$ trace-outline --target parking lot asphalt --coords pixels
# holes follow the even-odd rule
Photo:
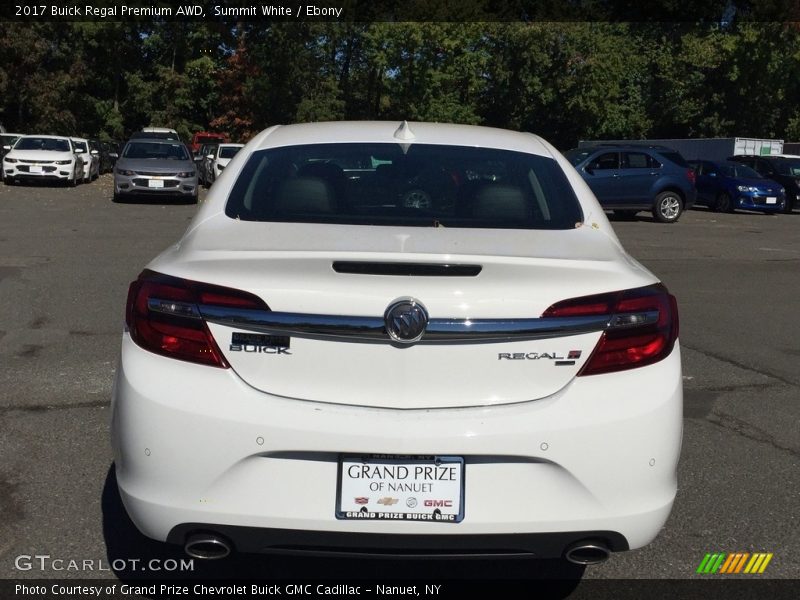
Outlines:
[[[558,561],[407,561],[238,556],[213,563],[196,563],[192,577],[354,577],[513,578],[564,577],[579,580],[615,578],[692,578],[706,552],[770,552],[775,554],[762,578],[795,578],[800,576],[800,334],[800,215],[721,214],[693,209],[673,225],[658,224],[643,212],[637,220],[612,223],[627,250],[662,279],[679,300],[685,387],[684,439],[679,474],[679,493],[672,515],[656,542],[643,549],[615,555],[606,563],[584,569]],[[113,559],[182,558],[182,551],[143,539],[127,518],[116,494],[108,432],[111,387],[118,354],[127,286],[151,258],[179,237],[196,209],[191,204],[112,204],[110,175],[74,189],[44,186],[0,186],[0,516],[0,578],[120,578],[124,580],[165,575],[129,568],[116,572],[105,569]],[[93,561],[93,570],[19,569],[18,556],[44,554],[64,560]]]

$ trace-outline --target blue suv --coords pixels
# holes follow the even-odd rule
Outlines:
[[[694,171],[677,151],[665,147],[636,145],[598,145],[570,150],[564,154],[587,183],[604,209],[612,209],[615,215],[624,218],[631,218],[637,213],[643,210],[651,211],[657,222],[670,223],[677,221],[683,211],[694,204],[696,196]]]

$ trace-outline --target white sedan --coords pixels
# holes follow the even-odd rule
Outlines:
[[[5,182],[10,184],[20,181],[59,181],[74,186],[84,177],[83,163],[70,138],[57,136],[43,135],[24,135],[18,139],[11,150],[3,157],[2,164],[3,178]]]
[[[88,183],[99,177],[100,161],[99,152],[96,150],[91,150],[90,145],[88,140],[84,138],[71,138],[76,149],[79,153],[84,165],[84,182]]]
[[[206,181],[208,186],[212,185],[221,174],[233,158],[241,149],[245,145],[236,143],[222,143],[217,146],[215,154],[211,154],[203,158],[209,163],[206,169]]]
[[[218,558],[232,552],[299,550],[388,554],[495,554],[566,558],[581,565],[602,562],[613,552],[642,547],[655,539],[673,507],[682,428],[682,389],[676,301],[658,279],[624,251],[591,191],[559,152],[536,135],[481,127],[407,122],[335,122],[272,127],[258,135],[233,158],[179,242],[156,257],[130,286],[120,362],[114,387],[112,431],[118,485],[127,511],[138,528],[148,537],[182,545],[191,557]]]

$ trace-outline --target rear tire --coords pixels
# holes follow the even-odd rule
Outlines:
[[[678,193],[671,191],[666,191],[657,195],[653,209],[653,216],[658,222],[665,223],[673,223],[678,220],[683,211],[683,201]]]
[[[784,205],[783,212],[785,214],[790,214],[792,213],[797,201],[797,197],[790,197],[787,195]]]

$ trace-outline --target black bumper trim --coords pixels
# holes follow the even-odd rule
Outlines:
[[[539,558],[560,558],[567,547],[579,541],[590,540],[603,542],[614,552],[629,550],[629,543],[622,534],[611,531],[588,531],[537,533],[488,534],[398,534],[314,531],[262,528],[202,523],[185,523],[175,526],[167,536],[167,543],[183,545],[189,534],[200,532],[223,535],[238,552],[257,553],[367,556],[374,557],[438,557],[442,558],[489,557],[510,557],[531,556]]]

